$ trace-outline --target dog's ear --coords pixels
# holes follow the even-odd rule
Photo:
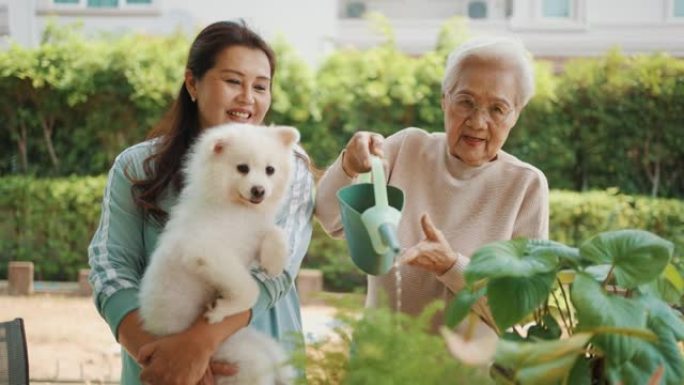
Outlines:
[[[299,132],[296,128],[288,126],[274,126],[271,128],[276,130],[276,134],[280,141],[286,146],[291,146],[299,142],[300,136]]]
[[[221,154],[224,150],[230,143],[230,141],[228,137],[217,138],[213,145],[213,153],[216,155]]]

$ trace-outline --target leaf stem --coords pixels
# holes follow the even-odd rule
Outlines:
[[[570,325],[573,329],[574,327],[574,323],[573,319],[571,306],[571,302],[567,294],[561,281],[559,280],[558,279],[559,286],[565,302],[568,313],[568,314]]]
[[[564,314],[559,301],[554,291],[550,291],[555,301],[558,308],[561,319],[569,336],[573,335],[572,334],[572,331]]]
[[[606,287],[607,283],[610,279],[612,277],[612,273],[615,267],[615,265],[611,265],[611,267],[605,279],[602,284],[602,287],[607,290]]]

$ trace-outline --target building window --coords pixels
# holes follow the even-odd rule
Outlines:
[[[118,0],[87,0],[87,6],[90,7],[113,8],[119,7],[118,6]]]
[[[542,16],[550,18],[571,18],[571,7],[570,0],[543,0],[542,7]]]
[[[676,17],[684,17],[684,0],[674,0],[673,3],[673,16]]]
[[[508,18],[512,17],[513,13],[513,0],[506,0],[505,3],[505,14],[506,18]]]
[[[346,4],[346,17],[351,18],[359,18],[363,17],[363,16],[366,11],[366,4],[361,1],[351,1]]]
[[[468,5],[468,14],[469,18],[474,19],[483,19],[487,18],[487,5],[485,1],[471,1]]]
[[[74,16],[80,16],[84,15],[89,16],[95,15],[102,16],[141,16],[158,15],[161,13],[160,6],[160,0],[39,0],[36,9],[36,15],[50,15],[54,14]]]
[[[152,5],[153,1],[151,0],[53,0],[53,3],[57,5],[72,5],[85,6],[89,8],[121,8],[122,6],[129,5],[135,6],[138,5]]]

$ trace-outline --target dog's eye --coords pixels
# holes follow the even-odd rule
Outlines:
[[[267,175],[269,175],[269,176],[274,174],[275,170],[275,168],[271,166],[267,166],[265,169]]]
[[[249,173],[249,166],[245,164],[241,164],[237,166],[237,171],[242,174],[246,174]]]

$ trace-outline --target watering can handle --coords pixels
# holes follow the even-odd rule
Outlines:
[[[382,207],[387,207],[389,206],[387,194],[387,189],[385,181],[384,169],[382,159],[376,156],[371,156],[371,172],[360,174],[357,180],[358,183],[372,183],[375,200],[375,206]]]
[[[387,187],[386,186],[384,171],[382,159],[376,156],[371,156],[371,171],[373,182],[373,186],[375,201],[375,206],[380,207],[388,207]]]

